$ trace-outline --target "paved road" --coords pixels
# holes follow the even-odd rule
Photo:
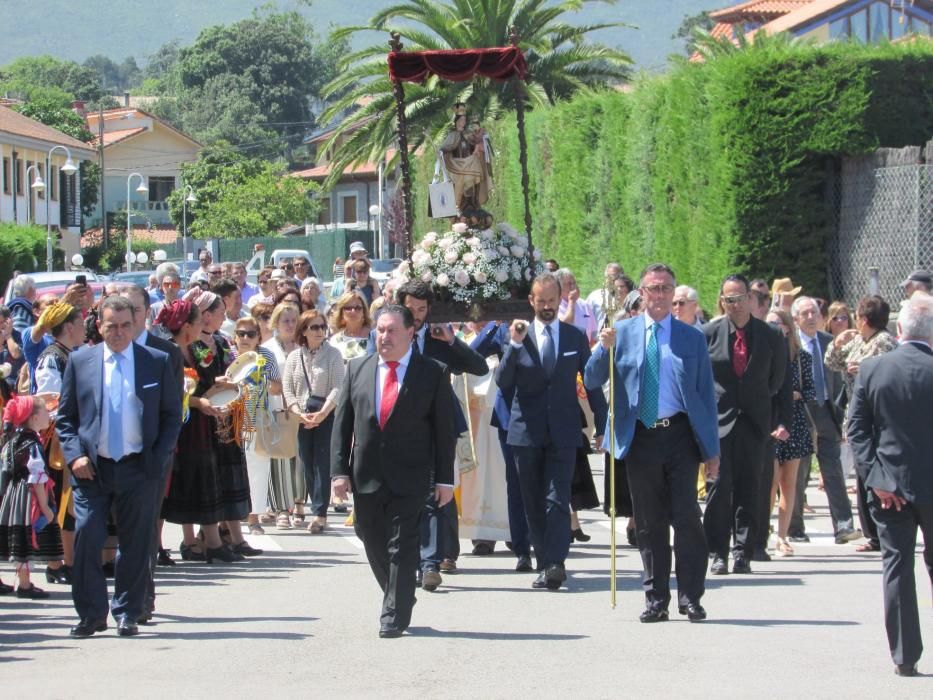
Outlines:
[[[584,698],[634,697],[669,698],[827,697],[844,693],[850,697],[933,697],[933,655],[919,663],[925,677],[906,679],[894,677],[883,630],[879,557],[833,544],[824,495],[811,487],[810,498],[818,512],[807,520],[813,543],[797,546],[797,556],[754,566],[754,575],[711,578],[704,602],[711,617],[705,624],[690,624],[675,613],[668,624],[642,625],[637,621],[643,605],[637,551],[620,547],[617,609],[610,609],[608,589],[609,522],[598,512],[583,513],[583,524],[593,541],[570,550],[568,589],[555,593],[530,589],[534,575],[514,573],[512,557],[503,550],[490,557],[462,556],[460,575],[448,576],[436,594],[419,593],[410,636],[397,640],[377,639],[380,595],[355,536],[332,515],[330,533],[316,537],[300,531],[276,532],[251,539],[267,556],[249,562],[214,567],[195,563],[159,569],[160,593],[155,623],[135,639],[116,638],[114,630],[81,642],[67,637],[74,620],[68,592],[56,585],[51,600],[34,602],[0,597],[0,686],[4,698],[176,697],[276,698],[346,696],[515,698],[536,696]],[[930,588],[918,556],[917,574],[925,638],[933,644]],[[181,530],[167,526],[165,542],[177,549]]]

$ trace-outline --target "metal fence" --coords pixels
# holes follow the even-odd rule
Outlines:
[[[836,233],[829,240],[829,279],[833,298],[854,303],[866,293],[878,293],[892,304],[893,311],[904,294],[899,285],[914,268],[931,269],[933,262],[933,140],[927,146],[925,156],[920,147],[897,149],[881,149],[870,156],[844,159],[835,191]]]

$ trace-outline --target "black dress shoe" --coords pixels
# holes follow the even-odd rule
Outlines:
[[[571,541],[587,542],[591,540],[591,536],[588,535],[583,532],[582,528],[577,528],[571,531]]]
[[[152,621],[153,617],[153,613],[151,611],[147,611],[142,613],[137,620],[138,625],[148,625]]]
[[[51,594],[39,588],[32,583],[28,588],[18,587],[16,591],[16,595],[18,598],[31,599],[35,600],[38,599],[45,599],[50,597]]]
[[[205,554],[205,559],[208,564],[212,564],[215,560],[217,561],[229,563],[242,560],[244,557],[234,552],[226,546],[222,546],[217,548],[207,548]]]
[[[697,622],[705,620],[707,618],[707,614],[704,608],[697,602],[690,602],[686,605],[683,605],[678,607],[679,614],[686,615],[691,622]]]
[[[195,550],[192,546],[182,543],[179,549],[181,556],[184,561],[205,561],[205,555],[203,551]]]
[[[177,564],[171,556],[170,557],[169,551],[163,548],[159,548],[158,552],[157,561],[157,566],[174,566]]]
[[[379,637],[384,639],[387,638],[398,638],[402,636],[404,631],[393,625],[384,625],[380,627],[379,633]]]
[[[8,595],[14,592],[14,586],[6,584],[0,581],[0,595]]]
[[[517,562],[515,568],[516,572],[529,572],[534,571],[534,569],[530,555],[522,555],[517,558]]]
[[[70,632],[70,636],[77,638],[84,638],[89,637],[98,632],[104,632],[107,628],[107,622],[104,620],[81,620],[78,625],[71,628]]]
[[[732,573],[736,574],[751,574],[752,570],[748,561],[745,557],[740,555],[734,558]]]
[[[545,575],[546,585],[549,590],[558,590],[567,577],[565,568],[563,564],[553,564],[544,571]]]
[[[754,550],[751,556],[751,561],[762,562],[770,562],[772,558],[764,548],[760,548]]]
[[[915,664],[899,664],[895,666],[894,671],[896,675],[906,677],[911,677],[915,676],[919,673]]]
[[[649,605],[640,616],[640,622],[645,623],[655,623],[668,621],[669,617],[668,610],[658,605]]]
[[[488,556],[494,553],[495,542],[480,540],[475,543],[472,552],[473,555],[482,556]]]
[[[263,550],[261,549],[254,548],[244,540],[233,547],[234,553],[247,557],[258,556],[263,554]]]
[[[544,589],[548,587],[546,574],[545,571],[541,571],[538,576],[532,584],[532,588],[537,589]]]
[[[710,566],[710,574],[717,575],[725,575],[729,573],[728,568],[728,563],[726,559],[718,555],[714,555],[713,560]]]
[[[69,585],[71,584],[71,579],[70,568],[65,566],[60,566],[57,570],[47,566],[45,573],[45,578],[48,583],[64,584]]]
[[[138,624],[127,615],[122,615],[117,622],[117,634],[122,637],[135,636],[139,633]]]

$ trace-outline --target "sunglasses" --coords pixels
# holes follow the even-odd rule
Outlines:
[[[747,294],[738,295],[724,296],[721,297],[722,301],[727,304],[737,304],[747,300]]]
[[[344,308],[343,306],[343,311],[347,311],[360,312],[364,309],[362,306],[345,306]]]
[[[175,289],[180,288],[180,283],[178,282],[162,282],[162,287]]]
[[[242,338],[249,338],[251,339],[257,337],[258,333],[257,331],[238,330],[234,332],[236,333],[237,337]]]
[[[271,314],[262,314],[259,316],[259,320],[267,322],[271,320]]]
[[[326,324],[311,324],[307,326],[306,331],[326,331],[327,327]]]
[[[677,307],[684,305],[690,304],[690,300],[675,300],[672,302],[672,306]]]
[[[845,315],[840,315],[832,317],[832,321],[837,322],[848,322],[849,320],[849,316]]]

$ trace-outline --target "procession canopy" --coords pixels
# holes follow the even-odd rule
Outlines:
[[[391,80],[398,82],[410,82],[421,83],[432,74],[449,81],[467,81],[476,76],[480,76],[500,81],[517,78],[524,80],[527,72],[527,66],[524,55],[518,46],[461,50],[435,50],[406,52],[394,51],[389,54],[388,61]]]

